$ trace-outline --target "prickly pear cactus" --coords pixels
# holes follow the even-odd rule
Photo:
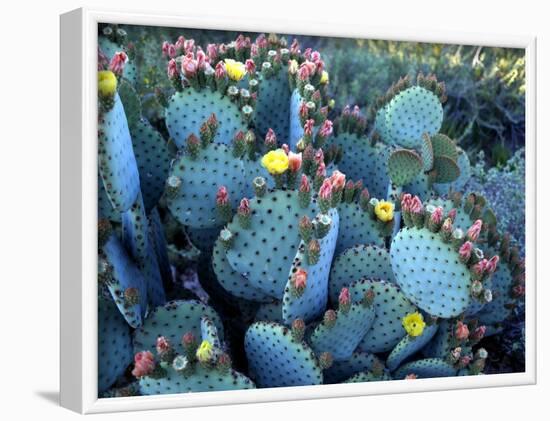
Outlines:
[[[245,349],[251,375],[258,387],[279,387],[322,384],[323,380],[322,370],[313,351],[305,342],[294,340],[290,328],[275,323],[263,322],[256,322],[248,328],[245,338]]]
[[[100,393],[108,389],[116,381],[118,377],[123,375],[132,360],[132,340],[129,326],[116,307],[112,302],[106,301],[100,299],[98,307],[98,330],[99,334],[98,349],[98,390]]]
[[[324,371],[325,384],[339,383],[361,372],[372,370],[373,367],[378,366],[382,366],[383,362],[373,354],[360,351],[356,351],[346,360],[341,361],[335,360],[331,367],[330,367]]]
[[[425,328],[421,335],[414,337],[407,335],[395,346],[389,355],[386,362],[387,367],[391,371],[395,370],[402,362],[422,349],[434,336],[438,330],[438,324],[431,324]]]
[[[392,377],[395,379],[402,379],[411,374],[416,376],[416,378],[432,378],[456,376],[457,374],[457,370],[445,360],[436,358],[432,358],[430,359],[422,359],[407,363],[400,367],[394,372]]]

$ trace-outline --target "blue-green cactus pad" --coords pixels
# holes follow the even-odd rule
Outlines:
[[[266,168],[261,165],[261,159],[252,160],[245,156],[243,159],[245,178],[244,196],[248,198],[248,197],[252,197],[256,194],[253,186],[253,182],[254,178],[261,176],[265,179],[266,183],[267,189],[274,189],[275,185],[273,177],[269,174]]]
[[[298,250],[292,264],[284,292],[282,309],[283,319],[287,324],[291,324],[293,320],[300,318],[307,322],[311,321],[321,315],[326,307],[328,296],[328,280],[338,232],[339,220],[337,210],[331,209],[328,213],[332,220],[331,226],[328,233],[319,241],[321,251],[318,262],[314,265],[308,265],[305,250],[305,244],[301,242]],[[302,295],[298,297],[293,295],[291,285],[293,274],[300,268],[307,271],[307,285]]]
[[[452,345],[454,321],[451,324],[449,320],[442,320],[438,328],[436,333],[431,340],[422,350],[423,357],[440,358],[444,359],[448,357],[452,349]]]
[[[334,326],[329,327],[322,323],[317,326],[309,338],[309,343],[318,356],[323,352],[330,352],[335,361],[344,361],[349,359],[359,343],[371,327],[375,317],[375,313],[374,306],[367,307],[360,303],[352,304],[348,312],[337,311],[337,317]]]
[[[423,171],[427,172],[432,169],[433,165],[434,157],[434,149],[431,141],[429,136],[422,136],[420,148],[420,154],[422,158],[423,167]]]
[[[165,113],[167,129],[171,137],[179,148],[184,147],[188,137],[192,134],[199,135],[201,125],[214,113],[219,123],[218,134],[215,141],[225,144],[230,145],[235,135],[239,131],[246,131],[248,126],[242,121],[241,112],[237,104],[232,102],[227,96],[222,96],[220,93],[205,89],[198,91],[189,87],[181,92],[175,92],[170,99]]]
[[[297,191],[276,190],[268,193],[262,198],[254,198],[250,200],[251,216],[251,224],[249,229],[242,229],[239,224],[238,217],[234,217],[228,228],[235,236],[232,247],[226,253],[230,265],[249,280],[250,284],[267,294],[276,299],[282,299],[283,293],[287,283],[288,274],[297,251],[300,241],[298,226],[299,220],[304,214],[313,220],[317,213],[317,207],[314,199],[306,209],[300,207]]]
[[[340,133],[331,140],[331,143],[335,144],[342,148],[343,154],[342,158],[338,164],[339,170],[346,175],[346,178],[356,181],[362,180],[364,185],[368,190],[371,196],[379,198],[385,197],[389,179],[386,165],[388,160],[389,151],[387,146],[379,142],[373,146],[367,137],[345,132]]]
[[[195,228],[187,226],[185,229],[193,245],[203,252],[209,254],[212,250],[219,235],[222,228],[221,226],[217,226],[212,228]]]
[[[409,374],[415,374],[419,378],[428,378],[449,377],[457,375],[457,370],[445,360],[437,358],[431,358],[429,359],[424,359],[415,361],[405,364],[396,370],[393,374],[393,379],[404,379]]]
[[[509,317],[512,311],[511,309],[506,307],[506,305],[514,303],[514,299],[509,295],[512,287],[513,279],[511,272],[508,266],[505,262],[501,261],[497,268],[496,272],[492,276],[492,293],[493,297],[492,301],[486,304],[483,308],[476,316],[481,324],[490,325],[503,322]]]
[[[221,286],[232,295],[236,297],[259,302],[268,302],[273,299],[260,290],[250,284],[247,278],[243,276],[238,272],[234,270],[227,260],[226,251],[218,237],[215,243],[212,255],[212,266],[217,279]]]
[[[433,324],[426,326],[422,334],[416,337],[406,336],[397,344],[391,352],[386,361],[386,365],[390,371],[396,370],[402,362],[419,351],[431,340],[438,330],[438,324]]]
[[[355,374],[351,377],[343,381],[343,383],[358,383],[378,381],[383,381],[392,380],[392,378],[389,374],[385,372],[380,375],[376,375],[371,372],[362,372]]]
[[[383,280],[391,282],[395,282],[395,280],[391,266],[390,256],[387,250],[381,247],[370,245],[357,245],[346,250],[336,257],[333,262],[330,275],[329,288],[329,294],[330,298],[333,303],[337,302],[338,296],[342,288],[349,285],[353,282],[363,278],[372,279]]]
[[[338,212],[340,216],[340,225],[336,250],[337,255],[348,248],[361,244],[370,244],[380,246],[384,246],[384,237],[382,237],[377,227],[377,222],[365,211],[356,203],[341,202],[338,206]]]
[[[99,170],[105,190],[114,208],[121,212],[128,210],[134,202],[140,190],[139,173],[133,150],[132,142],[123,106],[118,94],[116,94],[113,108],[108,112],[100,114],[98,125],[98,156]]]
[[[439,98],[427,89],[417,86],[413,86],[396,95],[387,105],[386,116],[386,126],[392,141],[403,147],[410,148],[417,148],[421,144],[423,134],[427,133],[431,136],[439,132],[442,123],[443,115],[443,109]]]
[[[183,181],[175,197],[167,197],[167,204],[173,216],[182,224],[201,229],[217,227],[223,224],[219,217],[216,207],[216,195],[219,187],[224,186],[228,189],[230,202],[233,208],[237,207],[240,200],[244,196],[245,182],[245,175],[243,161],[234,157],[230,148],[223,144],[213,142],[206,149],[201,149],[196,159],[192,159],[189,155],[183,154],[173,162],[170,175],[178,177]]]
[[[201,327],[201,319],[205,316],[209,318],[216,326],[220,340],[223,340],[223,328],[221,320],[215,311],[210,307],[196,300],[178,300],[169,302],[162,306],[156,308],[150,313],[141,327],[135,331],[134,338],[134,350],[136,353],[144,350],[148,350],[154,353],[156,348],[156,341],[159,336],[163,336],[168,339],[178,354],[184,355],[184,350],[181,341],[184,334],[191,332],[196,337],[198,342],[202,336]]]
[[[397,283],[409,299],[432,316],[447,318],[457,316],[467,308],[471,300],[470,291],[471,279],[467,266],[460,262],[458,254],[450,243],[445,243],[439,234],[433,233],[426,229],[411,228],[405,227],[397,233],[392,242],[390,253],[393,270]]]
[[[460,175],[460,169],[455,161],[449,157],[445,156],[436,156],[434,159],[433,171],[435,172],[436,176],[435,181],[439,183],[451,183],[457,180]]]
[[[106,37],[100,36],[98,40],[99,47],[103,53],[108,58],[109,62],[116,52],[125,51],[124,47],[113,42]],[[138,79],[137,71],[137,67],[132,61],[128,60],[124,67],[123,76],[126,79],[130,82],[135,85]]]
[[[148,213],[158,202],[163,193],[170,167],[170,163],[173,157],[164,139],[157,130],[153,128],[147,120],[140,118],[135,124],[130,125],[130,129],[135,157],[137,161],[139,172],[141,189],[146,209]]]
[[[323,372],[325,381],[326,384],[339,383],[359,372],[367,371],[371,370],[375,363],[382,365],[382,361],[374,354],[358,351],[354,351],[350,358],[344,361],[334,361],[332,365]]]
[[[374,125],[376,131],[380,137],[383,142],[389,144],[393,143],[386,123],[386,115],[387,105],[379,109],[376,113]]]
[[[420,156],[414,151],[406,149],[395,149],[390,155],[388,161],[388,173],[392,182],[393,183],[399,186],[405,185],[413,181],[418,174],[421,173],[423,164]]]
[[[121,216],[120,212],[115,209],[112,205],[110,200],[106,192],[101,176],[98,171],[98,219],[107,219],[110,221],[119,223],[121,220]]]
[[[458,191],[458,192],[462,191],[467,182],[471,179],[472,171],[470,160],[467,153],[461,149],[462,148],[457,147],[458,153],[458,157],[456,162],[459,168],[460,172],[460,176],[456,180],[451,183],[434,183],[433,187],[437,194],[441,195],[448,194],[449,190]]]
[[[282,317],[282,307],[281,302],[276,301],[276,302],[267,303],[261,304],[256,312],[254,317],[254,321],[275,322],[273,323],[284,324]]]
[[[138,265],[145,278],[147,285],[147,293],[150,304],[156,306],[164,304],[166,299],[162,278],[157,258],[152,244],[150,238],[148,223],[148,219],[146,215],[141,193],[140,193],[131,208],[122,214],[122,236],[124,244]]]
[[[127,253],[119,239],[113,234],[102,248],[104,254],[113,271],[113,276],[111,281],[106,284],[119,310],[130,326],[135,328],[140,327],[147,308],[147,290],[146,281],[142,274]],[[136,288],[139,294],[139,303],[129,306],[125,303],[124,296],[124,291],[128,288]]]
[[[130,130],[138,123],[141,118],[141,101],[139,96],[134,88],[131,83],[124,79],[122,79],[118,85],[118,93],[124,107],[125,113]]]
[[[458,157],[458,153],[455,141],[451,139],[443,133],[438,133],[430,137],[434,156],[446,156],[455,161],[456,161]]]
[[[150,240],[153,245],[153,248],[155,252],[163,280],[168,284],[173,281],[172,271],[168,255],[167,244],[164,227],[157,208],[156,207],[151,210],[149,217]]]
[[[363,279],[355,282],[350,287],[351,298],[354,302],[362,300],[366,292],[373,288],[374,292],[374,304],[376,316],[371,328],[363,338],[360,343],[358,349],[365,352],[384,352],[389,351],[407,334],[402,325],[402,319],[408,314],[416,311],[416,307],[410,302],[397,285],[382,280],[376,281]]]
[[[302,101],[302,97],[297,90],[294,90],[291,95],[290,100],[289,125],[288,145],[294,151],[298,142],[303,136],[303,125],[300,120],[299,113],[299,109]]]
[[[100,300],[98,306],[98,392],[101,393],[108,389],[116,381],[119,376],[123,375],[127,368],[131,363],[133,358],[131,333],[128,325],[114,304],[108,301]]]
[[[255,107],[256,119],[256,125],[260,136],[264,136],[267,132],[269,128],[273,129],[276,135],[281,139],[287,139],[289,131],[290,93],[288,82],[288,76],[286,67],[282,67],[277,74],[269,78],[264,78],[261,82]]]
[[[254,389],[255,385],[250,379],[237,371],[231,370],[224,372],[214,368],[206,368],[197,364],[190,375],[186,376],[177,372],[169,367],[167,370],[167,376],[159,379],[155,379],[148,377],[141,378],[139,382],[141,394],[146,395],[173,394],[195,392],[223,391],[247,389]]]
[[[322,371],[313,352],[305,342],[298,342],[293,339],[290,328],[274,323],[266,322],[256,322],[250,326],[245,335],[245,349],[251,377],[259,387],[275,387],[313,385],[322,384],[323,380]]]
[[[418,196],[423,202],[435,196],[435,193],[432,188],[433,184],[430,180],[430,178],[428,174],[421,172],[407,185],[403,186],[402,191],[409,194]]]

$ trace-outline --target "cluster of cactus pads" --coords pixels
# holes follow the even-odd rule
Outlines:
[[[278,36],[260,36],[254,41],[242,35],[230,43],[199,46],[182,36],[159,47],[174,92],[157,98],[165,107],[165,130],[159,130],[143,117],[140,98],[133,86],[140,73],[129,57],[123,29],[106,26],[101,34],[98,66],[99,152],[98,225],[99,393],[103,396],[145,395],[482,374],[488,352],[481,346],[484,337],[501,332],[505,321],[524,294],[524,261],[505,233],[496,232],[496,218],[485,199],[477,194],[460,192],[470,172],[467,154],[441,131],[446,87],[433,76],[419,75],[415,84],[403,77],[365,115],[356,107],[345,106],[340,116],[330,119],[335,105],[329,96],[329,77],[320,53]]]

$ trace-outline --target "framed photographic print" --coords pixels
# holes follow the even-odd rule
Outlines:
[[[61,405],[83,413],[527,384],[535,383],[535,224],[534,39],[446,33],[434,35],[397,31],[267,21],[241,22],[227,19],[78,9],[61,17],[61,164],[62,220]]]

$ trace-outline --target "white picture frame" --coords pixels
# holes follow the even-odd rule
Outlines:
[[[61,15],[61,277],[61,405],[79,413],[87,413],[175,408],[212,405],[322,398],[534,384],[536,380],[536,322],[535,318],[536,270],[535,160],[536,148],[535,118],[536,84],[535,64],[536,38],[525,36],[445,32],[429,33],[389,28],[366,28],[355,25],[329,25],[325,23],[276,21],[265,17],[254,21],[220,17],[132,12],[81,8]],[[141,25],[262,32],[295,33],[311,35],[509,47],[525,49],[526,57],[526,323],[526,368],[524,373],[472,376],[420,380],[313,386],[120,398],[98,399],[97,386],[97,162],[97,26],[98,22]]]

